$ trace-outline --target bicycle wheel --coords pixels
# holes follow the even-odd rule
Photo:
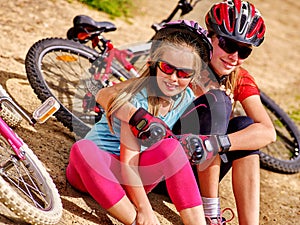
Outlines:
[[[94,94],[105,85],[93,79],[94,73],[100,73],[105,65],[98,52],[85,45],[69,40],[57,38],[50,38],[38,41],[28,51],[25,62],[27,76],[30,84],[40,100],[44,101],[51,96],[55,97],[59,101],[61,108],[53,115],[65,126],[78,135],[82,137],[90,130],[91,126],[101,118],[101,112],[95,113],[95,110],[84,110],[83,105],[84,99],[88,91]],[[90,108],[94,108],[95,102],[91,96]],[[114,69],[114,76],[121,74]]]
[[[265,107],[275,127],[277,135],[277,139],[276,141],[261,149],[260,158],[261,166],[266,169],[276,172],[287,173],[296,173],[300,171],[300,157],[299,153],[300,135],[299,130],[297,126],[292,120],[274,101],[263,92],[261,92],[261,98],[262,102]]]
[[[2,102],[0,105],[0,116],[10,127],[14,127],[18,126],[21,122],[22,121],[22,117],[15,111],[15,109],[5,102]],[[0,97],[5,97],[10,98],[9,94],[6,91],[0,83]]]
[[[0,134],[0,201],[21,218],[25,221],[32,224],[54,224],[58,223],[62,215],[62,205],[59,193],[49,174],[38,159],[30,149],[25,145],[23,149],[26,159],[21,161],[15,154],[7,140]]]
[[[13,128],[18,126],[21,122],[22,121],[22,117],[8,104],[4,102],[1,104],[0,105],[0,116],[9,126]]]

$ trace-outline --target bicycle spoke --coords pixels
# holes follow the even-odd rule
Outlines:
[[[6,179],[20,191],[31,200],[32,203],[37,207],[42,209],[46,208],[40,204],[37,200],[39,200],[44,203],[42,204],[49,205],[49,202],[45,199],[46,195],[39,189],[34,180],[23,164],[24,163],[13,163],[14,166],[3,174]]]

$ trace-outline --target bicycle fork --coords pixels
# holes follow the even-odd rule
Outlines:
[[[6,97],[0,97],[0,103],[4,101],[8,103],[24,118],[33,126],[36,122],[41,123],[43,123],[59,109],[59,103],[52,97],[49,98],[41,105],[34,111],[32,120],[16,103],[14,103],[10,98]],[[18,135],[8,126],[4,120],[0,117],[0,135],[2,135],[7,141],[12,148],[15,153],[20,160],[24,160],[26,159],[25,155],[26,149],[28,147]],[[11,161],[12,157],[0,165],[2,168],[8,165]]]
[[[24,151],[22,151],[22,149],[24,145],[24,143],[17,135],[4,121],[0,116],[0,133],[8,142],[12,148],[14,152],[15,152],[19,159],[24,160],[25,158]],[[2,162],[0,167],[4,167],[4,166]],[[6,164],[8,163],[8,162],[3,163]]]

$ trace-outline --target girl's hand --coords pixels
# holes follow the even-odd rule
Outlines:
[[[139,225],[159,225],[160,223],[157,217],[152,209],[149,210],[145,209],[143,210],[138,210],[137,213],[136,224]]]

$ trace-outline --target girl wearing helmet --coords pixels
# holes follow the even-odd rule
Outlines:
[[[223,83],[227,89],[231,90],[235,102],[239,101],[244,109],[246,116],[235,117],[230,120],[227,133],[231,143],[229,151],[225,153],[228,163],[216,158],[209,168],[204,171],[198,173],[201,193],[203,197],[203,204],[206,216],[218,221],[218,224],[222,224],[220,212],[220,205],[218,197],[218,185],[219,175],[221,180],[232,166],[232,182],[233,190],[237,206],[239,224],[255,225],[259,224],[260,169],[259,158],[259,152],[257,149],[262,148],[276,139],[276,133],[272,123],[260,100],[259,90],[252,76],[241,66],[245,60],[250,54],[253,46],[257,47],[264,41],[265,29],[264,21],[260,13],[253,4],[245,1],[237,0],[228,0],[213,5],[207,14],[205,20],[210,38],[213,46],[213,55],[210,63],[210,67],[218,78],[225,76]]]
[[[142,75],[127,82],[119,89],[108,106],[106,115],[95,125],[85,138],[75,143],[71,148],[69,162],[66,172],[67,179],[72,186],[81,191],[89,193],[96,201],[114,217],[125,224],[143,224],[156,225],[160,223],[151,206],[147,193],[153,189],[161,179],[165,178],[171,198],[179,213],[184,224],[205,224],[205,220],[200,193],[191,166],[182,146],[177,139],[165,139],[147,148],[143,147],[140,142],[136,139],[130,129],[128,122],[120,121],[114,113],[127,117],[126,111],[118,110],[129,102],[137,108],[143,108],[161,119],[167,126],[172,127],[194,97],[192,90],[188,86],[193,79],[198,79],[201,69],[211,56],[211,46],[206,36],[202,35],[200,27],[196,27],[196,22],[185,23],[167,26],[157,33],[151,48],[150,59]],[[181,185],[183,178],[189,180],[185,185]]]

